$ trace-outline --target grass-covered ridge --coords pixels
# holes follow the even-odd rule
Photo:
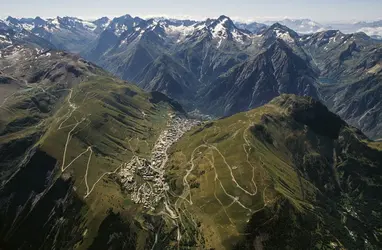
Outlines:
[[[88,249],[94,240],[103,233],[98,230],[103,230],[101,225],[116,216],[122,220],[133,235],[143,229],[139,226],[140,206],[132,204],[128,194],[122,191],[115,174],[122,164],[130,161],[135,153],[147,158],[159,134],[167,124],[168,113],[183,112],[178,105],[160,93],[146,93],[137,87],[104,74],[89,74],[80,83],[63,88],[56,87],[41,89],[36,88],[29,90],[26,95],[21,92],[16,93],[17,97],[6,103],[6,109],[2,109],[3,133],[1,140],[1,152],[5,154],[10,151],[26,151],[19,158],[8,156],[9,160],[13,159],[13,162],[2,162],[12,170],[21,162],[23,157],[27,159],[31,157],[32,161],[19,171],[5,186],[1,198],[4,199],[16,190],[17,182],[29,175],[30,179],[35,179],[32,169],[40,169],[39,177],[49,176],[47,182],[51,188],[44,190],[37,181],[26,190],[21,189],[17,191],[20,202],[28,196],[22,198],[24,192],[34,198],[33,192],[42,192],[39,204],[49,203],[54,198],[48,198],[53,189],[66,190],[64,195],[66,202],[62,203],[64,209],[52,204],[38,205],[56,212],[40,214],[43,208],[29,210],[31,200],[25,200],[20,204],[15,200],[11,200],[10,207],[23,206],[27,214],[10,215],[4,210],[3,218],[15,216],[19,226],[15,227],[9,220],[3,221],[3,228],[11,233],[2,236],[5,246],[16,247],[23,243],[16,240],[18,228],[34,228],[29,219],[34,216],[40,220],[43,225],[55,220],[58,210],[64,211],[61,219],[65,225],[63,228],[72,228],[71,233],[65,232],[63,237],[73,237],[69,243],[60,237],[60,229],[56,227],[44,226],[44,231],[36,232],[35,242],[32,246],[41,246],[39,240],[46,233],[45,245],[56,244],[65,248],[75,245],[77,249]],[[55,101],[48,104],[49,110],[45,113],[38,109],[35,100],[38,95],[53,97]],[[41,167],[29,165],[43,161],[53,165]],[[137,236],[133,245],[145,240],[148,234],[144,232],[141,239]],[[67,206],[73,203],[79,203],[74,209]],[[31,104],[29,108],[23,108],[23,103]],[[60,192],[55,191],[51,196],[57,196]],[[118,226],[112,225],[113,230],[118,230]],[[56,239],[49,236],[57,234]],[[74,217],[67,209],[75,213]],[[27,122],[20,123],[20,119]]]
[[[165,102],[159,102],[155,105],[152,94],[142,92],[139,88],[108,77],[96,77],[82,83],[66,97],[66,103],[57,113],[53,123],[45,136],[41,141],[41,149],[58,160],[61,167],[61,174],[70,174],[75,179],[74,186],[78,194],[84,196],[84,201],[89,207],[91,214],[86,215],[88,221],[96,217],[94,227],[89,232],[96,233],[100,222],[110,208],[115,212],[125,212],[131,205],[128,195],[124,195],[117,183],[113,181],[108,181],[109,177],[118,170],[123,163],[129,162],[135,153],[148,157],[159,134],[166,125],[168,112],[173,110],[170,104]],[[92,235],[88,235],[91,240]]]
[[[381,171],[381,154],[367,146],[363,135],[349,127],[338,117],[329,112],[324,106],[311,99],[287,95],[283,95],[265,106],[243,113],[219,120],[210,122],[187,133],[173,148],[168,174],[173,190],[179,197],[173,196],[186,228],[197,228],[205,238],[198,241],[204,248],[229,249],[252,249],[253,245],[262,246],[266,249],[288,248],[293,249],[334,248],[339,247],[350,248],[354,246],[378,249],[380,234],[375,222],[379,220],[380,214],[376,212],[374,218],[367,218],[369,205],[376,209],[381,201],[374,198],[371,190],[379,189],[382,182],[376,175]],[[185,229],[183,236],[187,238],[192,237]]]
[[[143,92],[137,87],[123,83],[107,77],[95,77],[88,80],[69,92],[64,104],[57,113],[47,133],[41,140],[41,148],[61,161],[63,169],[70,169],[69,162],[88,149],[89,153],[85,153],[83,157],[78,158],[86,167],[90,152],[93,152],[90,164],[101,173],[104,172],[96,166],[106,166],[105,172],[113,171],[114,166],[129,160],[132,156],[132,151],[139,151],[143,154],[148,154],[159,133],[165,125],[167,120],[167,113],[171,108],[168,102],[155,104],[151,102],[152,95]],[[88,179],[97,180],[97,173],[88,173]],[[73,162],[73,169],[82,163]],[[67,150],[64,158],[65,146]]]

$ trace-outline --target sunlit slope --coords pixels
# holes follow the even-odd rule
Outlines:
[[[111,78],[91,78],[86,82],[82,83],[74,90],[70,91],[65,103],[57,113],[47,133],[40,141],[42,150],[60,160],[62,172],[68,171],[83,177],[87,173],[87,180],[78,181],[88,183],[91,190],[91,184],[96,182],[104,173],[112,172],[122,163],[130,160],[133,152],[138,151],[142,154],[149,153],[158,135],[166,124],[168,112],[172,111],[170,104],[155,98],[167,98],[160,94],[156,97],[144,92],[137,87],[120,82]],[[90,190],[84,189],[86,185],[79,185],[79,193],[82,188],[84,195],[88,195]]]
[[[182,237],[187,239],[196,237],[186,228],[199,231],[203,237],[195,241],[203,248],[228,249],[253,249],[255,245],[261,249],[336,249],[336,247],[352,249],[369,247],[374,250],[380,248],[380,215],[379,211],[381,182],[381,153],[368,147],[362,134],[349,127],[338,117],[331,113],[322,105],[311,99],[289,95],[283,95],[267,105],[250,111],[208,123],[189,132],[172,149],[168,174],[174,196],[174,203],[179,212],[184,229]]]
[[[8,201],[7,209],[2,209],[0,237],[0,244],[12,248],[18,248],[27,242],[30,246],[25,249],[45,247],[51,249],[54,245],[67,249],[75,247],[79,249],[88,249],[102,238],[103,223],[111,231],[126,230],[131,231],[131,235],[126,234],[116,240],[126,245],[133,236],[133,246],[146,238],[148,233],[143,233],[142,239],[138,235],[142,228],[133,224],[139,217],[140,206],[132,203],[128,195],[122,191],[115,174],[123,164],[130,161],[134,154],[149,156],[154,143],[167,123],[169,113],[182,112],[180,107],[161,93],[145,93],[137,87],[106,75],[90,75],[81,82],[67,88],[50,88],[29,90],[28,94],[16,93],[17,97],[6,103],[7,108],[2,110],[4,128],[1,140],[1,152],[5,154],[11,151],[23,152],[19,158],[9,156],[7,162],[3,162],[14,174],[4,184],[0,197],[2,201]],[[43,113],[33,107],[26,109],[19,106],[23,103],[27,103],[37,95],[55,96],[57,101],[50,106],[50,112]],[[14,123],[21,119],[28,120],[33,116],[37,121],[30,123]],[[23,159],[29,162],[17,172],[16,167]],[[20,241],[18,235],[25,234],[27,229],[33,231]],[[107,242],[101,241],[105,248]]]
[[[128,163],[136,152],[149,158],[151,150],[160,133],[166,125],[168,117],[168,113],[176,111],[168,101],[167,97],[161,94],[154,94],[145,93],[137,87],[107,78],[96,78],[82,84],[68,96],[66,105],[61,108],[46,136],[42,140],[42,150],[59,160],[62,175],[69,174],[75,178],[74,186],[78,195],[83,195],[86,203],[95,217],[103,217],[109,209],[113,209],[114,213],[121,212],[131,207],[132,203],[129,199],[129,196],[121,191],[117,181],[107,181],[107,178],[118,171],[123,163]],[[86,214],[87,220],[92,220],[92,215]],[[98,230],[93,230],[89,233],[96,233]],[[135,209],[140,209],[137,204]],[[88,235],[90,240],[92,235]]]

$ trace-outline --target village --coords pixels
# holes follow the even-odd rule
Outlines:
[[[169,187],[165,180],[165,168],[168,158],[167,150],[171,147],[171,145],[181,138],[184,133],[188,131],[193,127],[200,124],[201,121],[189,119],[185,117],[178,116],[174,114],[170,114],[170,121],[169,121],[166,129],[161,133],[152,150],[151,159],[145,159],[135,155],[130,162],[123,165],[119,173],[120,178],[124,188],[131,194],[132,201],[138,204],[143,204],[144,207],[154,210],[156,205],[164,198]]]

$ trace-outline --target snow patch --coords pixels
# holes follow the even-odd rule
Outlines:
[[[34,27],[34,25],[26,23],[23,23],[22,26],[25,30],[31,31]]]
[[[235,30],[232,31],[232,35],[234,40],[238,42],[243,44],[245,43],[245,39],[250,36],[247,35],[247,34],[239,32],[239,31],[235,29]]]
[[[223,40],[224,39],[220,39],[218,43],[217,48],[219,48],[220,47]]]
[[[104,29],[110,25],[112,21],[113,20],[109,19],[108,20],[104,25],[103,23],[100,27],[103,29]]]
[[[59,22],[58,18],[55,18],[51,20],[51,23],[57,26],[60,26],[60,22]]]
[[[227,33],[225,28],[222,24],[221,22],[217,24],[211,31],[212,36],[213,38],[224,37],[226,38],[227,37]]]
[[[282,31],[278,29],[275,30],[276,33],[276,37],[281,39],[289,43],[293,43],[294,41],[293,39],[288,32]]]
[[[0,35],[0,43],[10,44],[14,44],[13,43],[8,37],[4,35]]]
[[[84,20],[79,20],[82,24],[84,28],[90,30],[90,31],[94,31],[97,27],[95,24]]]
[[[127,30],[129,28],[124,24],[122,25],[118,25],[114,31],[115,35],[120,36],[123,32]]]
[[[177,36],[179,37],[178,40],[179,41],[183,40],[185,37],[191,34],[195,31],[195,27],[193,26],[185,26],[183,25],[179,26],[169,25],[164,27],[165,33],[172,36]]]

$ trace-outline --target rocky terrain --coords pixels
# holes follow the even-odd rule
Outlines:
[[[118,37],[107,30],[99,38],[93,47],[83,53],[85,57],[107,69],[116,75],[134,82],[146,90],[155,90],[166,94],[180,102],[188,110],[197,109],[208,115],[223,116],[250,109],[264,104],[276,96],[285,93],[311,96],[325,103],[332,111],[337,112],[348,122],[364,131],[369,136],[376,139],[378,128],[366,114],[372,110],[380,110],[374,105],[364,105],[355,112],[351,109],[341,107],[328,100],[342,96],[343,85],[362,86],[355,83],[368,78],[380,78],[380,61],[379,54],[382,43],[369,37],[363,33],[345,34],[337,30],[320,31],[307,35],[302,35],[281,24],[276,23],[268,27],[263,26],[255,31],[245,30],[246,26],[236,24],[225,15],[215,19],[208,19],[203,22],[175,22],[165,19],[156,19],[144,20],[126,30]],[[327,85],[337,83],[338,89]],[[368,81],[378,85],[379,80]],[[354,95],[354,102],[360,96]],[[360,123],[354,121],[362,118]],[[282,23],[289,24],[294,20]],[[373,89],[379,89],[374,84]],[[355,93],[362,92],[360,88]]]
[[[11,29],[21,33],[26,32],[34,34],[36,36],[49,42],[59,49],[77,53],[87,48],[90,43],[94,41],[101,32],[109,25],[110,21],[108,18],[103,18],[93,21],[88,21],[73,17],[58,17],[45,20],[39,17],[33,18],[17,18],[9,17],[2,21],[0,19],[0,29]]]
[[[8,18],[1,22],[0,31],[4,33],[0,39],[0,46],[5,47],[12,43],[26,43],[44,48],[57,48],[79,53],[86,59],[98,65],[124,80],[128,80],[149,91],[160,91],[181,103],[187,111],[197,110],[208,115],[223,116],[257,107],[266,103],[274,97],[286,93],[311,96],[321,101],[353,126],[357,127],[374,139],[380,136],[378,131],[379,116],[374,121],[368,114],[379,109],[377,100],[359,107],[356,112],[351,105],[361,99],[361,94],[352,95],[344,107],[341,102],[332,102],[346,95],[345,90],[351,88],[353,92],[363,93],[363,84],[356,83],[368,81],[368,87],[378,92],[379,86],[381,41],[372,38],[363,33],[348,34],[332,28],[307,19],[288,19],[262,24],[258,23],[246,24],[232,21],[229,17],[223,15],[215,19],[207,19],[203,21],[181,20],[162,18],[145,19],[125,15],[114,19],[102,18],[91,22],[72,17],[59,17],[45,20],[40,18]],[[377,27],[379,22],[353,24],[359,28],[352,31],[363,30],[359,27]],[[327,85],[337,83],[336,87]],[[268,54],[268,59],[263,58]]]

